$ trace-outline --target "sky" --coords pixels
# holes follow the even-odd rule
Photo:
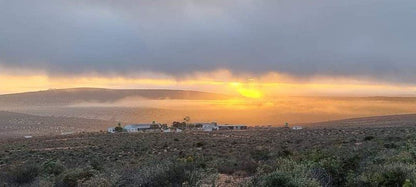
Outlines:
[[[207,91],[237,93],[258,96],[265,94],[308,95],[416,95],[416,29],[416,1],[408,0],[315,0],[226,0],[178,0],[174,1],[162,0],[65,0],[22,0],[16,1],[0,0],[0,94],[54,88],[77,87],[143,88],[193,89]]]

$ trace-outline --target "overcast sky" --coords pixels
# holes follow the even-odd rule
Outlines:
[[[219,69],[227,69],[234,73],[249,73],[260,75],[269,72],[281,72],[298,77],[325,76],[368,77],[375,80],[416,84],[416,1],[412,0],[224,0],[147,0],[134,1],[130,0],[104,1],[72,0],[63,1],[54,0],[0,0],[0,66],[6,67],[42,70],[51,75],[76,75],[82,73],[96,72],[104,75],[111,74],[129,75],[141,72],[159,72],[178,77],[190,72],[207,72]]]

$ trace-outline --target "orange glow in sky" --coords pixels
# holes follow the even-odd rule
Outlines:
[[[230,85],[235,88],[240,95],[248,98],[252,98],[257,99],[262,97],[263,96],[262,92],[258,89],[252,88],[252,86],[250,83],[247,87],[245,84],[238,82],[231,82]]]
[[[373,81],[361,81],[353,79],[326,77],[312,78],[307,81],[292,78],[275,73],[271,73],[266,75],[253,78],[244,78],[244,76],[235,76],[227,70],[204,73],[196,73],[188,77],[176,78],[167,76],[149,77],[150,76],[140,77],[106,76],[89,75],[79,76],[55,77],[40,73],[24,74],[2,73],[0,76],[0,94],[45,90],[52,89],[82,87],[112,88],[117,89],[171,89],[194,90],[239,95],[249,98],[256,99],[277,95],[308,95],[363,96],[415,96],[416,92],[416,86],[412,85],[401,85],[385,83]]]

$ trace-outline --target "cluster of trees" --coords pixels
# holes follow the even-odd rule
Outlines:
[[[123,131],[123,127],[121,127],[121,123],[118,123],[118,126],[115,127],[115,132],[122,132]]]
[[[193,128],[200,128],[203,126],[200,124],[189,124],[190,118],[189,116],[186,116],[183,122],[174,121],[172,124],[172,127],[180,129]],[[168,125],[166,124],[156,125],[155,121],[153,121],[153,125],[150,127],[153,129],[159,128],[166,129],[168,128]],[[122,128],[121,123],[117,123],[119,124],[115,127],[115,132],[123,132],[123,126]]]
[[[186,122],[180,122],[174,121],[172,125],[172,127],[176,128],[183,129],[187,128],[187,126]]]
[[[172,127],[182,129],[186,129],[186,128],[190,129],[195,128],[202,128],[202,124],[195,124],[189,123],[189,124],[185,122],[179,122],[175,121],[174,123],[173,121]]]

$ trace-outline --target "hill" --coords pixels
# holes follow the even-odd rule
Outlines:
[[[416,114],[403,114],[401,115],[393,115],[377,116],[357,118],[353,118],[340,120],[335,120],[331,121],[323,122],[312,123],[306,124],[307,126],[320,127],[382,127],[405,126],[416,126]]]
[[[10,112],[0,111],[0,139],[5,138],[20,137],[28,135],[32,136],[49,135],[56,135],[64,133],[72,133],[104,130],[110,126],[114,126],[115,123],[103,120],[86,119],[80,118],[69,117],[39,116]]]
[[[155,89],[114,89],[92,88],[73,88],[69,89],[54,89],[42,91],[11,94],[0,95],[0,105],[7,106],[58,106],[74,104],[85,102],[92,102],[105,103],[114,102],[126,98],[134,98],[134,97],[157,100],[162,99],[194,100],[213,100],[230,98],[230,96],[219,94],[196,91],[175,90]]]

